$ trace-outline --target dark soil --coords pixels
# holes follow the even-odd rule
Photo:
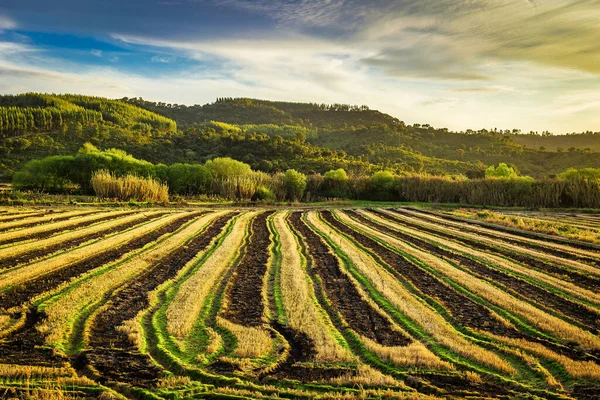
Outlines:
[[[93,269],[117,260],[124,254],[140,248],[156,240],[162,236],[178,229],[184,224],[199,214],[184,214],[179,218],[157,229],[138,237],[133,238],[129,241],[115,248],[109,248],[89,259],[84,259],[27,282],[24,285],[14,286],[0,294],[0,308],[8,309],[22,304],[34,297],[45,292],[53,289],[62,283]]]
[[[290,345],[290,353],[286,360],[281,363],[274,371],[259,377],[261,380],[268,375],[270,380],[272,377],[295,380],[302,382],[322,381],[331,379],[342,376],[355,375],[357,370],[348,368],[331,368],[317,367],[302,365],[296,363],[313,361],[316,354],[315,346],[311,339],[305,334],[273,321],[272,327],[282,335]]]
[[[540,343],[559,353],[577,360],[597,360],[597,357],[570,346],[569,347],[520,332],[514,329],[505,327],[502,323],[492,316],[487,308],[460,294],[451,289],[418,267],[398,269],[395,263],[394,258],[387,258],[395,255],[410,265],[414,265],[399,255],[374,242],[384,251],[374,250],[388,265],[394,267],[399,274],[407,278],[424,293],[441,301],[451,313],[455,321],[461,325],[491,332],[495,334],[516,338],[523,338]],[[455,256],[456,254],[443,250],[427,242],[391,229],[372,221],[353,211],[346,212],[363,223],[389,235],[422,248],[439,257],[444,258],[444,255]],[[472,260],[466,259],[466,263],[476,263]],[[433,278],[437,283],[431,283]],[[365,240],[365,246],[371,248],[367,245]],[[386,254],[386,249],[390,254]]]
[[[113,214],[100,218],[96,219],[92,221],[82,222],[81,223],[75,222],[72,224],[49,230],[32,234],[27,236],[13,238],[2,241],[0,241],[0,245],[4,245],[12,243],[34,239],[42,239],[47,238],[52,236],[56,233],[69,230],[73,230],[84,227],[89,225],[98,223],[118,218],[132,214],[138,211],[133,211],[119,214]]]
[[[425,241],[393,231],[396,236],[401,236],[402,240],[411,240],[412,243],[433,253],[444,259],[458,263],[477,275],[487,278],[496,283],[501,283],[506,291],[517,297],[525,298],[532,301],[542,307],[554,310],[566,316],[596,332],[600,327],[600,314],[589,309],[578,303],[570,301],[558,295],[538,287],[526,281],[489,267],[483,263],[470,258],[441,248]],[[403,225],[439,236],[452,241],[455,237],[424,227],[407,222],[396,220],[395,222]],[[385,218],[387,214],[373,210],[377,214]],[[471,243],[463,243],[471,248]]]
[[[168,213],[160,213],[147,216],[141,215],[138,219],[105,229],[86,235],[66,241],[42,248],[37,249],[11,258],[5,259],[0,262],[0,269],[6,269],[20,264],[29,262],[38,258],[46,256],[62,250],[66,250],[87,242],[97,239],[116,232],[120,232],[130,228],[136,226],[163,216]]]
[[[436,232],[437,235],[450,238],[455,241],[460,242],[473,248],[487,251],[487,252],[499,254],[503,256],[540,271],[551,274],[557,277],[571,282],[586,289],[594,291],[600,291],[600,279],[564,269],[549,262],[544,261],[528,255],[524,254],[515,253],[507,249],[486,244],[478,241],[465,238],[456,238],[449,234],[445,234],[419,225],[397,220],[403,224],[413,227],[425,232]],[[523,247],[529,247],[525,243],[515,240],[510,240],[502,238],[502,241],[515,245]],[[475,231],[471,232],[481,236],[485,236],[493,239],[498,243],[500,239],[492,235],[483,234]],[[388,219],[394,219],[388,214],[382,213],[376,210],[371,210]],[[546,248],[537,246],[532,249],[548,252]],[[390,210],[401,215],[407,215],[401,210]],[[574,257],[566,256],[564,252],[562,256],[571,259]],[[409,213],[407,216],[421,218]],[[452,227],[442,223],[441,226],[453,228]],[[466,231],[470,231],[469,228],[460,228]]]
[[[352,237],[362,245],[376,253],[381,259],[393,269],[400,280],[407,280],[423,293],[441,302],[450,313],[457,324],[468,327],[490,331],[500,335],[506,335],[513,336],[518,334],[515,330],[506,327],[492,315],[489,309],[454,290],[454,289],[440,281],[430,273],[422,269],[398,254],[388,249],[369,237],[365,236],[336,220],[328,210],[321,213],[326,221],[342,232]],[[397,237],[394,231],[386,231],[385,227],[373,224],[372,227],[391,236]],[[352,212],[347,212],[366,224],[371,223],[359,214]]]
[[[116,260],[126,253],[142,247],[151,242],[155,241],[163,235],[174,231],[199,214],[189,213],[156,230],[136,238],[114,249],[110,249],[88,260],[83,260],[47,275],[28,282],[26,285],[15,287],[3,293],[0,298],[0,308],[6,309],[20,305],[40,294],[53,289],[62,283],[93,269]],[[44,337],[36,329],[36,325],[46,317],[31,306],[26,315],[25,325],[11,334],[9,338],[0,342],[0,363],[15,363],[24,365],[59,366],[69,361],[53,354],[50,350],[38,347],[44,345]]]
[[[63,365],[67,360],[56,355],[50,349],[39,347],[45,344],[44,337],[34,328],[45,316],[32,307],[27,312],[24,326],[16,332],[12,334],[7,340],[0,342],[0,363],[34,366],[58,367]]]
[[[549,235],[545,235],[514,229],[497,224],[493,224],[480,221],[472,220],[426,210],[410,208],[408,209],[423,214],[431,215],[455,222],[459,222],[466,225],[472,225],[510,234],[519,237],[546,241],[546,242],[572,246],[580,249],[599,252],[599,258],[600,254],[597,245],[589,244],[558,238],[554,238]],[[511,239],[497,237],[492,233],[482,232],[471,229],[465,226],[460,229],[499,240],[536,250],[541,250],[549,254],[569,259],[574,259],[586,263],[600,266],[600,259],[574,254],[568,252],[547,246]],[[401,209],[392,210],[392,211],[402,213]]]
[[[60,216],[60,212],[58,216],[49,221],[37,221],[23,224],[18,226],[8,227],[0,227],[0,232],[3,232],[11,230],[18,229],[27,228],[39,225],[67,220],[69,219],[81,217],[83,215],[74,215]],[[101,212],[100,210],[85,214],[85,216],[93,215],[93,214]],[[7,222],[6,220],[2,222]]]
[[[269,257],[270,233],[267,224],[267,219],[273,212],[266,212],[260,214],[252,220],[250,241],[246,248],[246,252],[236,267],[233,277],[233,281],[228,289],[228,306],[222,316],[235,323],[246,326],[258,326],[263,323],[262,319],[264,307],[262,293],[263,282],[267,269],[267,264]]]
[[[320,279],[327,297],[332,304],[332,308],[338,311],[343,317],[348,325],[356,332],[384,346],[403,346],[410,343],[411,339],[394,330],[390,321],[369,305],[362,297],[348,276],[343,273],[338,260],[330,251],[323,239],[309,228],[301,218],[301,212],[295,212],[290,215],[290,221],[295,230],[303,236],[309,252],[309,262],[311,274],[317,275]]]
[[[482,396],[504,396],[515,395],[515,394],[502,385],[490,382],[473,382],[461,376],[436,373],[419,373],[418,378],[426,380],[438,388],[443,389],[446,395],[458,396],[461,397],[470,395],[479,398]]]
[[[91,350],[85,352],[83,360],[79,360],[79,365],[89,363],[100,373],[99,382],[116,381],[146,387],[154,385],[162,375],[162,369],[152,362],[148,355],[139,353],[131,343],[127,335],[117,329],[126,321],[132,319],[141,311],[149,306],[148,292],[152,291],[165,281],[173,278],[190,261],[210,244],[214,237],[218,235],[231,217],[231,215],[225,215],[216,219],[205,231],[186,242],[163,257],[134,280],[113,295],[107,309],[96,316],[90,330],[90,344]]]

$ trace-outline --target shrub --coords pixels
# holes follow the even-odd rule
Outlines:
[[[112,198],[124,201],[135,201],[168,202],[168,186],[157,181],[152,178],[144,178],[129,174],[123,177],[117,177],[111,173],[105,170],[101,170],[94,173],[91,180],[91,184],[97,196],[103,198]]]
[[[194,165],[177,163],[169,166],[166,172],[168,185],[172,192],[185,195],[194,195],[207,193],[209,189],[212,178],[212,173],[208,168],[202,165]]]
[[[332,197],[347,197],[349,191],[348,188],[348,183],[349,179],[344,169],[341,168],[336,170],[331,170],[325,173],[324,178],[324,183],[326,194]]]
[[[518,173],[516,172],[514,168],[510,167],[505,163],[499,163],[497,167],[492,166],[488,167],[485,171],[485,178],[513,178],[517,177]]]
[[[305,175],[293,169],[288,169],[285,173],[283,180],[284,186],[286,190],[287,195],[287,199],[294,201],[300,200],[302,197],[307,185],[307,180]]]
[[[252,201],[271,201],[275,199],[275,197],[272,191],[268,188],[264,186],[259,186],[256,190],[252,197]]]

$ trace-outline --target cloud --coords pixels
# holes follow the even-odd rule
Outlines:
[[[102,56],[103,58],[103,54],[102,50],[100,50],[94,49],[90,51],[90,52],[93,56],[101,58]]]
[[[516,92],[517,90],[513,88],[509,87],[501,86],[476,86],[472,87],[456,87],[445,89],[450,92],[463,93],[488,93],[509,92]]]
[[[157,63],[170,63],[174,61],[174,58],[165,56],[152,56],[151,59],[152,62]]]
[[[4,30],[9,30],[17,28],[17,25],[15,21],[6,15],[0,14],[0,33]]]
[[[434,79],[479,80],[488,75],[480,67],[490,60],[534,62],[541,65],[582,70],[600,75],[600,3],[596,0],[557,0],[542,2],[523,0],[381,0],[373,3],[356,0],[331,0],[327,2],[258,0],[220,0],[219,4],[243,9],[269,16],[283,25],[308,32],[314,27],[320,27],[357,47],[366,50],[370,49],[376,54],[362,58],[367,65],[376,66],[392,76],[423,77]]]

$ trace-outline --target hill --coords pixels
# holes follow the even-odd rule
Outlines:
[[[589,133],[562,137],[556,136],[522,135],[515,131],[487,130],[456,132],[424,125],[407,125],[398,119],[367,107],[336,104],[277,102],[245,98],[219,98],[214,103],[190,106],[151,102],[138,98],[116,100],[74,95],[53,95],[29,93],[15,96],[0,96],[0,175],[6,180],[27,161],[51,155],[74,154],[86,141],[102,148],[118,147],[139,158],[156,163],[201,163],[218,156],[227,156],[246,162],[259,171],[272,172],[293,168],[306,172],[324,172],[330,169],[341,168],[359,173],[388,169],[397,172],[415,172],[442,175],[462,174],[472,177],[482,176],[486,166],[506,162],[524,174],[538,178],[555,175],[569,168],[600,167],[600,154],[595,144],[599,136]]]

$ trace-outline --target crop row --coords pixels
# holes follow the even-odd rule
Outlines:
[[[17,215],[2,213],[0,224],[0,347],[0,389],[20,395],[24,387],[44,389],[49,383],[78,395],[93,396],[106,392],[133,398],[215,397],[354,398],[382,397],[431,398],[448,396],[586,398],[600,379],[600,269],[600,256],[591,248],[567,241],[547,241],[528,232],[498,231],[482,225],[464,223],[448,215],[412,209],[331,210],[145,210],[107,211],[82,209],[57,213],[33,210]]]

